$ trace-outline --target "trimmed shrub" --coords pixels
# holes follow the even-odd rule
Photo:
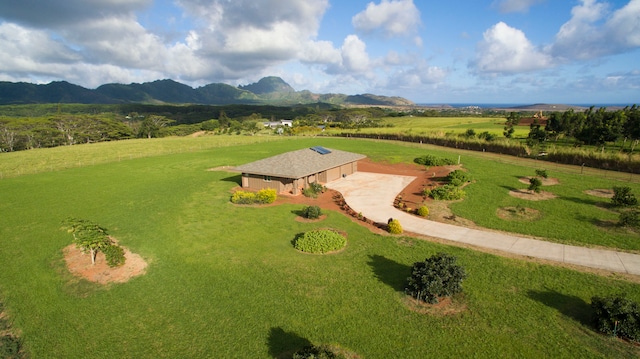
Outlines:
[[[421,165],[430,166],[436,166],[453,165],[456,163],[454,160],[447,158],[442,158],[432,155],[424,155],[426,156],[419,157],[414,159],[414,162]]]
[[[235,191],[231,198],[231,202],[235,204],[253,204],[257,203],[262,204],[269,204],[274,202],[277,198],[277,193],[275,189],[268,188],[262,189],[256,192],[242,191]]]
[[[465,171],[459,170],[454,170],[447,175],[446,179],[449,183],[450,184],[455,186],[458,187],[466,183],[471,181],[471,177]]]
[[[262,189],[257,192],[255,198],[256,203],[265,204],[269,204],[274,202],[277,198],[277,193],[275,189],[269,188],[265,188],[267,189]]]
[[[337,250],[343,248],[346,244],[346,238],[334,231],[324,229],[326,230],[314,230],[306,232],[301,236],[295,239],[294,246],[298,250],[309,253],[325,253]]]
[[[417,210],[417,214],[422,217],[427,217],[429,215],[429,211],[428,207],[424,206],[422,206]]]
[[[456,186],[450,184],[446,184],[448,185],[441,186],[430,190],[425,188],[424,192],[425,196],[429,196],[435,200],[458,200],[463,198],[467,194],[463,190]]]
[[[418,300],[433,304],[438,302],[439,298],[456,294],[462,292],[462,282],[467,276],[464,268],[456,264],[456,257],[443,253],[439,253],[428,258],[423,262],[415,262],[412,268],[412,275],[408,279],[408,284],[405,290],[407,294]]]
[[[540,193],[541,189],[542,183],[540,179],[536,177],[533,177],[529,179],[530,184],[528,190],[532,191],[536,193]]]
[[[388,222],[387,227],[387,231],[392,234],[400,234],[404,231],[398,219],[390,219]]]
[[[640,228],[640,211],[634,209],[634,210],[625,211],[620,213],[618,225],[624,227]]]
[[[612,204],[615,206],[623,207],[636,206],[638,203],[637,199],[633,193],[631,192],[631,188],[626,186],[619,187],[613,187],[614,194],[612,198]]]
[[[116,267],[120,266],[124,264],[126,259],[124,255],[124,249],[116,244],[111,244],[102,250],[105,255],[106,260],[109,267]]]
[[[598,331],[605,334],[612,335],[638,342],[640,339],[640,304],[630,300],[622,296],[615,296],[601,297],[595,296],[591,298],[592,302],[591,306],[594,311],[593,323]]]
[[[302,217],[309,219],[315,219],[319,218],[322,214],[321,208],[318,206],[314,205],[312,206],[308,206],[303,208],[302,211]]]
[[[235,204],[251,204],[255,203],[255,199],[256,195],[254,192],[241,191],[237,191],[235,192],[234,192],[231,198],[231,202]]]

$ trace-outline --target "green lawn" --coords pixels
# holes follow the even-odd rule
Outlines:
[[[387,143],[341,139],[292,139],[255,143],[248,136],[243,144],[228,143],[241,137],[231,136],[224,140],[214,138],[170,140],[177,147],[128,159],[106,154],[118,152],[127,142],[103,144],[95,154],[104,153],[101,161],[78,163],[76,156],[85,158],[95,145],[67,147],[64,156],[57,156],[53,150],[31,154],[33,162],[49,157],[61,162],[30,174],[7,176],[0,181],[0,292],[14,327],[20,330],[24,345],[34,358],[160,358],[272,358],[308,343],[332,343],[353,350],[365,358],[484,357],[634,358],[640,354],[638,347],[594,333],[589,325],[591,296],[625,292],[634,300],[640,300],[640,285],[617,279],[521,261],[409,238],[375,235],[338,212],[330,212],[324,221],[312,223],[295,222],[297,206],[242,207],[229,204],[230,189],[238,185],[239,174],[207,170],[214,167],[240,164],[288,151],[315,145],[363,153],[376,160],[410,161],[427,150]],[[70,235],[60,230],[60,221],[69,216],[87,218],[104,226],[125,246],[144,257],[150,263],[146,274],[125,283],[105,287],[72,278],[65,268],[61,250],[71,242]],[[412,263],[442,250],[455,255],[469,273],[462,302],[467,308],[454,316],[420,315],[407,309],[402,291]],[[515,176],[532,174],[526,167],[505,169],[503,175],[480,175],[491,166],[475,158],[464,158],[463,162],[479,182],[468,188],[469,199],[455,206],[460,213],[475,205],[488,214],[490,205],[474,203],[476,196],[488,196],[491,203],[505,204],[510,199],[496,193],[518,185]],[[294,250],[290,242],[298,233],[327,226],[347,232],[348,244],[343,252],[326,256],[302,254]],[[562,184],[556,190],[570,202],[581,205],[581,188],[606,185],[600,179],[559,176]],[[31,163],[24,160],[25,174]]]

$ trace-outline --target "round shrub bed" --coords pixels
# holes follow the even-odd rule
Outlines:
[[[296,238],[293,244],[296,249],[306,253],[319,253],[321,254],[339,250],[346,246],[346,238],[336,231],[328,229],[320,229],[306,232],[303,235]]]

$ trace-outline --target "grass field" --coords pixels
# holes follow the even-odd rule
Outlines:
[[[124,142],[25,152],[20,159],[21,172],[16,173],[4,164],[16,160],[2,153],[0,167],[6,175],[0,182],[0,293],[14,327],[20,331],[24,346],[34,358],[146,358],[169,357],[192,358],[273,358],[309,343],[333,343],[357,352],[364,358],[482,357],[634,358],[640,355],[638,347],[596,333],[589,327],[591,296],[626,293],[634,300],[640,300],[640,285],[623,280],[507,258],[410,238],[375,235],[338,212],[330,212],[322,222],[304,223],[295,221],[297,206],[242,207],[229,204],[230,189],[238,185],[239,174],[207,170],[214,167],[240,164],[291,150],[318,145],[366,154],[374,160],[406,163],[426,151],[457,157],[457,153],[378,142],[323,138],[266,140],[262,138],[219,137]],[[102,286],[73,278],[65,269],[61,250],[71,242],[70,235],[60,230],[60,221],[69,216],[87,218],[104,226],[124,245],[148,260],[147,274],[125,283]],[[468,273],[460,312],[452,315],[420,314],[407,309],[402,291],[412,263],[440,251],[455,255]],[[611,186],[606,180],[577,175],[549,173],[562,183],[552,189],[562,200],[540,205],[550,221],[562,210],[568,212],[558,219],[584,225],[586,230],[554,228],[558,241],[572,242],[589,231],[600,232],[583,243],[637,250],[630,237],[597,229],[590,217],[609,218],[604,210],[585,211],[594,201],[580,194],[583,189]],[[463,157],[463,162],[478,182],[468,187],[468,199],[454,206],[456,212],[485,225],[504,226],[493,219],[495,207],[514,204],[506,189],[519,186],[516,176],[532,175],[530,168],[502,164],[499,172],[477,157]],[[335,255],[304,255],[294,250],[290,242],[299,233],[321,227],[338,228],[348,234],[347,249]],[[122,146],[134,146],[141,151],[128,159]],[[536,226],[512,230],[534,231],[533,227],[552,227],[547,221]],[[32,171],[32,162],[41,165]]]
[[[417,135],[433,133],[450,133],[461,134],[466,132],[467,130],[472,129],[478,134],[486,131],[499,137],[503,137],[505,118],[479,117],[408,117],[393,117],[383,118],[381,122],[384,125],[392,125],[392,127],[366,128],[358,130],[364,133],[400,133]],[[513,138],[522,137],[526,138],[529,132],[529,126],[516,126]],[[333,130],[331,131],[342,132],[341,130]]]

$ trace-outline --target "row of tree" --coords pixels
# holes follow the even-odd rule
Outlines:
[[[613,142],[624,139],[623,148],[628,141],[632,153],[640,138],[640,108],[636,105],[619,110],[609,111],[604,108],[595,109],[592,107],[582,112],[575,112],[572,108],[562,113],[554,112],[550,114],[543,130],[540,123],[535,120],[530,126],[529,140],[536,142],[543,142],[547,140],[552,140],[556,141],[560,138],[576,139],[576,145],[584,144],[588,145],[601,146],[609,142]],[[513,133],[513,126],[519,122],[519,114],[510,113],[505,124],[505,137],[510,137]]]

